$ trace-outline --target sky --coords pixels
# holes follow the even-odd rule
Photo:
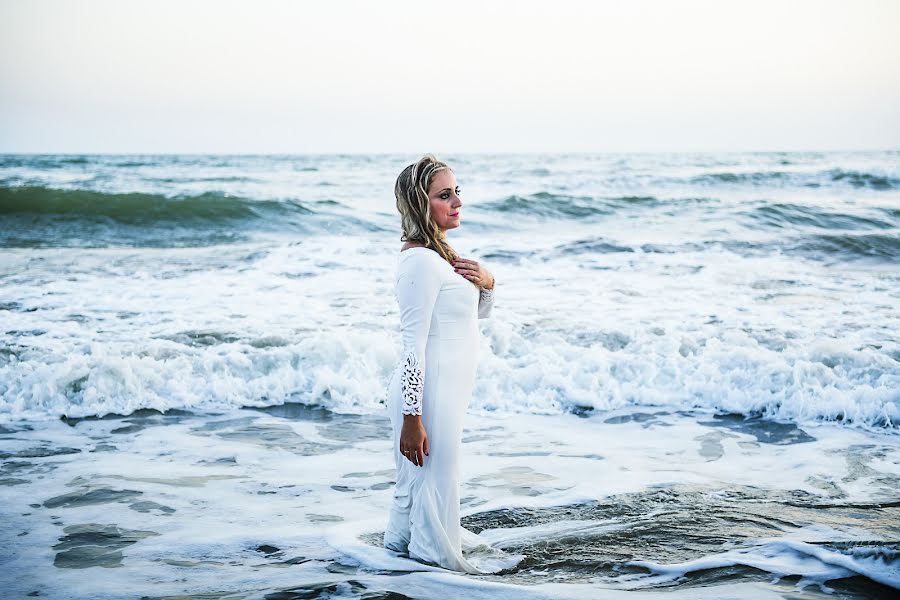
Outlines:
[[[789,0],[468,1],[246,0],[0,0],[0,153],[288,153],[487,152],[627,152],[857,150],[900,149],[900,0]]]

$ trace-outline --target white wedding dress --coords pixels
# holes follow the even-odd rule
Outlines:
[[[393,453],[398,474],[384,540],[384,547],[416,560],[456,571],[471,573],[487,573],[512,566],[524,557],[489,548],[477,535],[460,526],[459,484],[459,456],[464,419],[474,386],[480,335],[477,319],[490,316],[493,304],[493,290],[481,290],[461,275],[435,251],[424,247],[412,247],[399,253],[395,292],[399,307],[403,347],[403,356],[392,377],[388,393],[387,407],[393,428]],[[427,436],[429,454],[424,457],[424,466],[417,466],[400,453],[399,440],[405,414],[420,414]],[[462,553],[482,546],[493,556],[492,561],[470,559]]]

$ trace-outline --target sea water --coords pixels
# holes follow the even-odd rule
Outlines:
[[[247,598],[287,592],[344,595],[397,592],[420,598],[462,593],[595,597],[665,588],[677,593],[758,597],[834,591],[847,597],[870,597],[900,583],[897,564],[900,391],[900,152],[860,153],[446,155],[462,191],[461,226],[447,236],[460,255],[481,261],[497,278],[493,316],[479,322],[483,344],[463,449],[463,523],[503,547],[531,557],[517,571],[490,579],[434,572],[385,555],[377,539],[394,481],[384,394],[400,355],[399,319],[392,286],[401,231],[392,191],[396,175],[417,155],[229,156],[0,155],[0,493],[4,502],[2,579],[16,590],[60,597],[228,593]],[[101,569],[110,589],[84,572]]]

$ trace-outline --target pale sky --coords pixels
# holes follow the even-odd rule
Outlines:
[[[900,149],[900,0],[535,1],[383,1],[0,0],[0,152],[118,153],[559,152]]]

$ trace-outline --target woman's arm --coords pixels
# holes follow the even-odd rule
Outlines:
[[[400,310],[401,332],[404,350],[401,376],[403,425],[401,430],[399,448],[402,455],[418,466],[424,466],[424,456],[428,455],[428,439],[422,420],[426,361],[425,352],[434,307],[441,285],[440,274],[426,255],[413,255],[403,260],[396,284],[396,294]]]

